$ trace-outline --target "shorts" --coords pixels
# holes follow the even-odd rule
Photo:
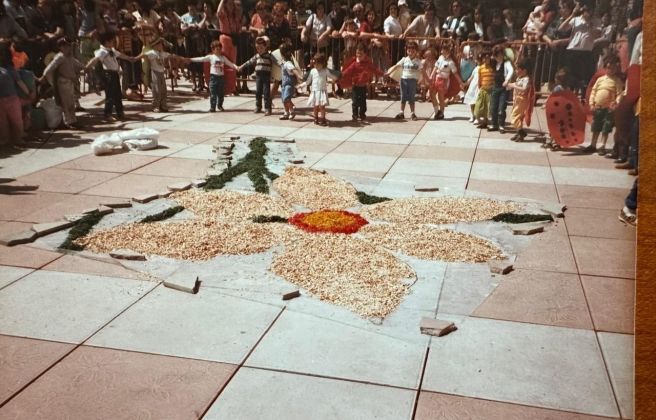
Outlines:
[[[440,77],[436,77],[433,82],[432,87],[441,97],[445,96],[448,89],[450,80]]]
[[[593,114],[593,119],[591,127],[591,132],[596,133],[600,132],[603,134],[607,134],[611,133],[614,127],[614,118],[613,111],[609,109],[605,108],[601,108],[595,110]]]
[[[401,98],[401,102],[404,103],[414,104],[415,100],[417,85],[417,79],[403,79],[403,77],[400,81]]]
[[[281,88],[281,98],[283,103],[292,100],[294,93],[294,86],[290,85],[283,85]]]

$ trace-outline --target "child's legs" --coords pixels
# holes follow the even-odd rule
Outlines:
[[[362,109],[362,105],[366,98],[366,94],[367,94],[365,86],[353,86],[352,91],[352,112],[354,116],[358,116],[363,113]]]
[[[75,81],[74,81],[61,77],[57,79],[57,90],[63,112],[63,119],[65,124],[71,124],[76,122],[75,110],[76,106],[75,89]]]
[[[271,110],[272,106],[271,93],[271,86],[270,73],[268,72],[262,75],[263,82],[263,85],[262,85],[264,101],[264,106],[267,110]]]
[[[256,77],[256,109],[262,109],[262,99],[264,88],[264,82],[263,78],[261,74],[257,74]]]
[[[160,108],[163,109],[167,109],[168,105],[167,104],[167,88],[165,74],[162,72],[160,75],[158,82],[160,91]]]
[[[408,102],[411,112],[414,113],[415,109],[415,101],[417,85],[417,79],[402,79],[402,86],[405,80],[405,94],[401,94],[405,96],[405,100]],[[404,108],[403,103],[402,105],[402,111]]]
[[[11,143],[21,143],[24,132],[20,99],[16,96],[12,96],[10,97],[0,98],[0,134],[2,134],[2,139],[7,140]]]
[[[590,147],[596,146],[599,136],[603,129],[605,120],[608,112],[608,110],[603,108],[599,108],[594,110],[593,116],[593,120],[591,126],[592,137]]]
[[[224,76],[217,76],[216,90],[217,102],[218,107],[221,108],[223,107],[225,92],[225,81]]]
[[[602,129],[602,147],[606,147],[607,140],[609,135],[612,131],[614,127],[614,115],[613,111],[609,110],[606,114],[603,122]]]
[[[118,72],[108,71],[106,74],[107,81],[105,114],[110,115],[112,111],[112,108],[114,108],[118,117],[123,117],[122,95],[119,76]]]
[[[491,122],[493,127],[499,127],[499,109],[500,103],[501,89],[495,87],[492,91],[490,102],[490,110]]]
[[[475,104],[471,104],[473,105],[470,105],[470,110],[472,118],[476,118],[475,109]]]
[[[506,113],[508,93],[508,89],[502,88],[499,95],[499,101],[498,122],[500,126],[504,126],[506,122]]]
[[[162,100],[161,96],[161,92],[160,75],[156,72],[152,70],[151,75],[152,101],[153,108],[160,108]],[[163,79],[163,73],[162,76]]]
[[[444,112],[446,100],[444,91],[441,90],[437,93],[440,111]]]
[[[315,120],[318,118],[319,110],[320,107],[318,106],[314,106],[313,108],[313,112]]]
[[[319,112],[321,116],[322,119],[325,119],[326,115],[326,107],[324,106],[319,106]]]
[[[209,89],[210,95],[210,109],[215,110],[217,105],[218,97],[218,76],[214,74],[211,74],[210,77]]]
[[[439,102],[438,101],[438,91],[433,88],[429,88],[429,94],[431,102],[434,108],[437,108]]]

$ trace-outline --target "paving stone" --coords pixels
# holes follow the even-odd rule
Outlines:
[[[84,215],[82,214],[75,214],[73,215],[68,215],[64,216],[64,219],[71,222],[76,222],[84,217]]]
[[[507,274],[513,270],[513,265],[514,261],[506,260],[489,260],[488,264],[491,273],[504,275]]]
[[[304,160],[302,159],[291,159],[290,158],[289,163],[294,164],[303,164],[304,162]]]
[[[540,209],[545,212],[554,216],[555,217],[564,217],[564,212],[567,208],[567,206],[561,203],[545,203],[540,206]]]
[[[37,233],[30,229],[25,231],[10,234],[4,237],[0,238],[0,244],[7,246],[11,246],[33,242],[37,237]]]
[[[522,223],[513,225],[512,226],[513,234],[516,235],[534,235],[532,234],[543,232],[545,224],[543,223]]]
[[[44,223],[36,224],[32,226],[32,230],[36,233],[38,237],[44,236],[49,234],[55,232],[68,228],[74,224],[74,221],[65,220],[64,221],[60,221],[49,223]]]
[[[102,205],[98,207],[98,210],[101,215],[103,215],[110,214],[114,212],[114,209],[111,207],[103,205]]]
[[[425,317],[421,319],[420,326],[420,330],[422,334],[436,336],[440,337],[448,334],[458,329],[453,322],[436,319],[428,318]]]
[[[160,192],[158,195],[158,198],[167,198],[174,192],[169,190],[169,191]]]
[[[417,185],[414,187],[415,191],[422,192],[434,192],[439,191],[439,187],[435,186]]]
[[[181,291],[193,294],[197,294],[200,286],[200,281],[198,276],[192,275],[187,272],[175,272],[166,279],[164,281],[164,286],[170,288]]]
[[[192,181],[192,184],[194,188],[200,188],[206,185],[207,181],[204,179],[197,179]]]
[[[180,183],[175,183],[167,186],[168,189],[175,192],[176,191],[182,191],[186,190],[190,188],[192,184],[188,182],[178,182]]]
[[[284,301],[293,299],[300,296],[301,295],[299,290],[295,290],[290,292],[289,292],[282,295],[282,300]]]
[[[293,138],[278,138],[280,139],[275,139],[272,141],[279,143],[296,143],[296,140]]]
[[[112,258],[130,260],[145,261],[146,257],[143,255],[127,249],[119,249],[118,250],[114,250],[109,253]]]
[[[158,194],[144,194],[133,197],[132,196],[132,200],[139,203],[147,203],[156,199],[159,198]]]
[[[114,200],[116,201],[111,201],[101,202],[100,205],[105,206],[116,209],[117,208],[125,208],[132,207],[132,203],[130,201],[126,200]]]

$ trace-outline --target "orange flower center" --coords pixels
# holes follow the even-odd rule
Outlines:
[[[290,218],[288,222],[306,231],[311,232],[344,233],[348,234],[357,232],[360,228],[369,222],[357,214],[339,210],[321,210],[308,213],[299,213]]]

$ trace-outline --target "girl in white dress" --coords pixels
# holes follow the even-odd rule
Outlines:
[[[482,58],[482,54],[479,53],[477,60],[477,65],[472,72],[467,82],[468,88],[465,94],[464,99],[464,103],[470,106],[471,112],[471,117],[469,121],[473,123],[476,122],[476,119],[474,111],[476,100],[478,96],[479,88],[478,78],[479,68]]]
[[[326,58],[324,54],[319,53],[314,56],[314,67],[310,72],[308,77],[304,84],[311,86],[311,91],[306,105],[313,107],[314,121],[315,125],[327,126],[328,123],[325,117],[326,111],[326,107],[329,103],[327,86],[329,78],[336,80],[331,74],[326,67]]]

